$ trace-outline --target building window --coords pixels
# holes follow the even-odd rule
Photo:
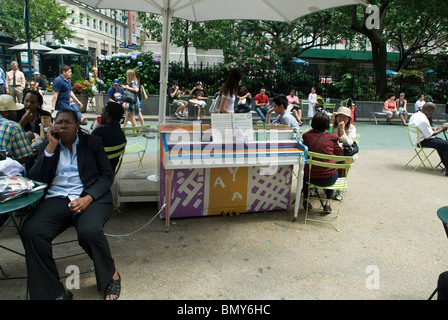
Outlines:
[[[99,31],[102,31],[103,29],[103,21],[99,21]]]
[[[107,34],[108,30],[108,23],[105,23],[105,31]]]
[[[97,29],[97,19],[93,19],[93,28],[96,29]]]
[[[90,25],[90,19],[88,18],[86,18],[86,26],[89,27]]]

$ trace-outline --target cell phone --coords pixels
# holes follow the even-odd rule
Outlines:
[[[51,134],[54,138],[59,139],[59,137],[58,133],[53,131],[52,133],[51,131]]]

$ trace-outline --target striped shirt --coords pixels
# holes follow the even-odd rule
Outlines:
[[[5,85],[6,81],[5,73],[4,72],[2,68],[0,68],[0,85]]]
[[[21,126],[16,122],[6,119],[0,115],[0,148],[8,151],[9,155],[12,159],[16,160],[30,156],[32,153],[31,143],[27,137],[25,132]]]

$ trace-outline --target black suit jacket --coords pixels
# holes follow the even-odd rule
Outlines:
[[[91,133],[91,135],[97,136],[101,138],[103,142],[103,147],[110,147],[123,144],[127,141],[126,137],[123,131],[120,126],[120,124],[115,122],[111,122],[101,127],[94,129]],[[110,159],[111,166],[114,173],[119,160],[119,158]]]
[[[81,196],[88,194],[92,196],[95,201],[103,203],[112,203],[113,199],[110,189],[114,180],[114,174],[104,149],[101,138],[82,133],[78,133],[79,141],[77,148],[77,156],[79,175],[84,186],[84,190]],[[48,143],[48,139],[40,145],[39,152],[36,162],[28,172],[27,177],[33,180],[45,183],[50,187],[55,176],[60,154],[60,145],[57,146],[52,157],[46,157],[44,151]]]

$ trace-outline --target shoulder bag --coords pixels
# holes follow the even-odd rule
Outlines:
[[[123,100],[125,102],[131,104],[135,104],[137,103],[137,99],[138,93],[136,92],[134,92],[128,89],[124,89]]]

